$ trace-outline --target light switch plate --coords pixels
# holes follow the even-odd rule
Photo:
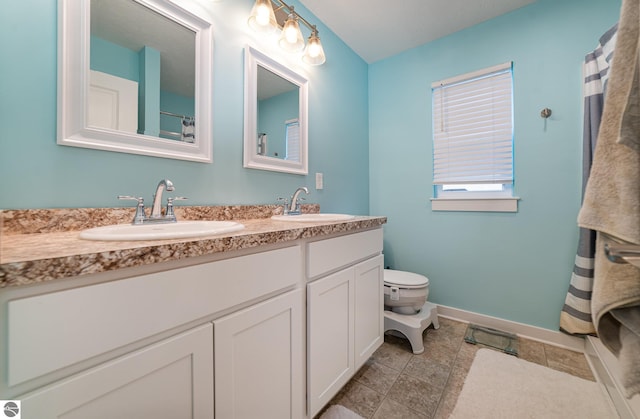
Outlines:
[[[316,178],[316,190],[322,190],[323,188],[323,173],[317,173],[315,174]]]

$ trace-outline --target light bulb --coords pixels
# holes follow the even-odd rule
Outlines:
[[[276,31],[278,27],[272,5],[270,0],[257,0],[253,8],[250,16],[248,20],[248,24],[254,31],[265,33],[272,33]]]
[[[317,35],[317,31],[314,26],[314,29],[310,37],[309,37],[306,49],[302,58],[303,62],[312,65],[322,65],[326,60],[323,48],[319,38]]]
[[[259,5],[256,11],[256,23],[261,26],[265,26],[269,23],[270,19],[270,17],[269,8],[263,4]]]
[[[309,57],[314,58],[319,56],[321,49],[318,44],[314,42],[315,43],[310,43],[308,47],[308,53]]]
[[[286,51],[294,53],[302,51],[305,45],[298,22],[297,17],[294,13],[291,13],[284,25],[279,42],[280,47]]]
[[[284,31],[284,38],[285,36],[287,42],[292,44],[296,43],[297,39],[297,32],[296,28],[292,25],[289,25]]]

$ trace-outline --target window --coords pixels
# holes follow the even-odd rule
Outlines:
[[[300,130],[299,123],[298,119],[294,119],[285,122],[286,130],[285,136],[286,148],[286,155],[285,160],[290,160],[298,162],[300,161]]]
[[[513,198],[513,125],[512,62],[433,83],[433,176],[434,196],[432,210],[495,211],[517,211],[517,198]]]

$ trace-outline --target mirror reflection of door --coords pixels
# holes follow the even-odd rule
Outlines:
[[[104,128],[186,142],[195,143],[195,32],[132,0],[91,0],[90,84],[88,106],[88,126]]]
[[[258,65],[257,74],[257,117],[256,150],[257,154],[284,160],[300,161],[299,106],[299,87],[291,82]]]

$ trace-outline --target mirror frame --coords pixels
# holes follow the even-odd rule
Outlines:
[[[250,46],[245,47],[245,87],[244,110],[244,157],[243,162],[245,168],[274,171],[304,175],[308,174],[308,82],[306,78]],[[298,118],[300,126],[300,162],[295,162],[257,154],[257,80],[258,66],[262,67],[299,87],[299,111]]]
[[[212,80],[213,40],[211,23],[168,1],[156,0],[134,0],[140,4],[195,32],[195,50],[196,54],[195,73],[195,143],[189,143],[102,128],[87,126],[90,54],[90,0],[58,0],[58,61],[57,144],[61,145],[200,162],[212,163]]]

